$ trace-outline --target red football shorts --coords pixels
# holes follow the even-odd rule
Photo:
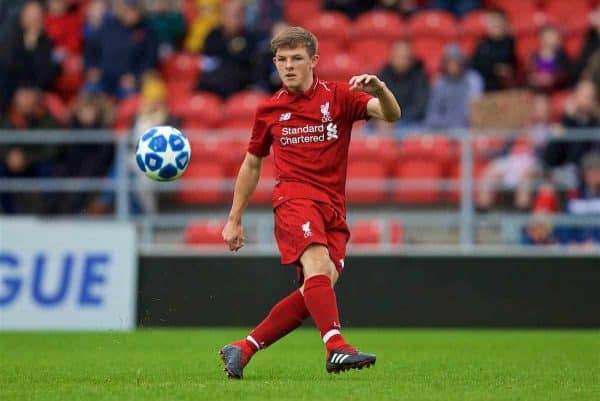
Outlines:
[[[275,236],[281,255],[281,264],[296,264],[300,267],[300,257],[308,246],[312,244],[321,244],[327,247],[331,259],[339,273],[343,271],[346,247],[350,234],[344,216],[329,204],[308,199],[299,198],[286,201],[275,208]],[[301,276],[298,281],[302,281]]]

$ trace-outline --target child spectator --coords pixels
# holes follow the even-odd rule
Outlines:
[[[503,11],[496,9],[488,11],[487,30],[487,36],[480,41],[474,53],[471,63],[472,67],[482,75],[485,85],[485,91],[491,91],[503,89],[510,87],[514,84],[516,64],[515,49],[514,39],[508,32],[508,27],[506,17]]]
[[[568,81],[569,77],[570,61],[561,45],[561,37],[559,31],[555,28],[551,26],[547,26],[541,29],[539,36],[540,47],[530,57],[527,67],[527,83],[531,88],[539,91],[550,92],[563,88]]]
[[[466,69],[466,60],[459,46],[455,44],[449,44],[444,52],[442,76],[434,83],[428,102],[425,125],[430,129],[443,129],[468,127],[469,123],[471,102],[482,94],[483,88],[483,83],[480,75],[474,70]]]
[[[45,17],[45,27],[48,34],[54,45],[55,49],[62,53],[68,52],[74,54],[81,52],[82,40],[82,21],[80,15],[75,7],[71,5],[65,0],[47,0],[47,13]]]

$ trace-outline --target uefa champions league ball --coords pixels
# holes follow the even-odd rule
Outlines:
[[[157,126],[146,131],[139,139],[136,146],[136,162],[141,171],[148,177],[157,181],[171,181],[180,177],[186,169],[189,163],[191,155],[191,150],[189,142],[186,136],[182,132],[175,128],[168,126]]]

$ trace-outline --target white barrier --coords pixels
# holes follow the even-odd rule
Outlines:
[[[137,257],[135,232],[131,224],[114,222],[100,223],[58,222],[46,222],[34,219],[0,219],[0,330],[129,330],[135,328],[137,273]]]

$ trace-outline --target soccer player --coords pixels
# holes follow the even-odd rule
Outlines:
[[[300,287],[276,304],[265,319],[245,338],[222,347],[221,354],[227,375],[231,378],[241,379],[245,367],[255,352],[268,346],[298,327],[310,315],[316,324],[326,348],[326,370],[330,373],[365,367],[375,364],[376,356],[360,352],[346,342],[341,333],[336,297],[333,288],[344,267],[345,247],[350,235],[346,221],[345,186],[349,142],[353,122],[371,117],[391,122],[400,118],[400,108],[393,95],[383,82],[373,75],[364,74],[352,77],[348,83],[321,81],[314,71],[320,58],[317,52],[317,40],[312,33],[300,27],[290,27],[277,34],[271,42],[275,65],[283,83],[283,87],[258,107],[248,150],[236,180],[232,207],[222,235],[230,250],[235,252],[244,246],[242,215],[259,180],[262,158],[267,157],[272,147],[277,181],[273,191],[273,202],[276,240],[280,251],[282,264],[297,264]]]

